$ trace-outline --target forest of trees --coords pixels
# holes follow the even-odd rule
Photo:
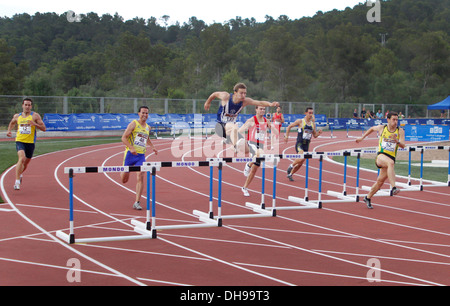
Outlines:
[[[124,20],[119,14],[98,16],[95,12],[82,15],[79,22],[69,21],[66,14],[47,13],[19,14],[10,17],[0,17],[0,95],[19,95],[50,96],[57,95],[80,96],[155,97],[206,99],[214,90],[230,90],[236,82],[242,81],[248,84],[250,97],[282,101],[370,103],[430,104],[441,100],[449,94],[450,82],[450,0],[381,0],[381,22],[369,22],[366,17],[369,8],[365,2],[342,11],[317,12],[315,16],[292,20],[286,16],[272,17],[267,15],[265,23],[237,17],[225,23],[208,24],[192,16],[188,23],[169,25],[170,16]],[[382,44],[382,33],[386,38],[386,44]]]

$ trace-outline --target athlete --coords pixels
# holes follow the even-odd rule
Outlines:
[[[290,131],[292,127],[298,126],[298,131],[295,149],[298,155],[309,151],[309,145],[312,137],[316,138],[322,134],[322,129],[316,130],[313,107],[307,107],[305,113],[305,117],[301,119],[298,119],[289,125],[286,130],[285,137],[285,142],[287,143]],[[305,160],[304,158],[300,159],[295,159],[292,164],[288,167],[287,172],[287,176],[290,181],[294,181],[293,178],[293,174],[297,172],[302,166]]]
[[[127,127],[122,136],[121,140],[126,146],[123,165],[126,166],[142,166],[145,161],[146,145],[150,145],[154,153],[159,153],[150,140],[149,136],[151,128],[146,122],[148,118],[149,110],[147,106],[140,106],[138,114],[140,119],[136,120],[133,120]],[[136,197],[135,203],[133,204],[133,208],[137,210],[141,210],[140,202],[143,189],[144,172],[137,172]],[[129,172],[123,172],[119,174],[123,183],[127,183],[129,179]]]
[[[244,134],[246,130],[248,130],[246,146],[246,153],[250,152],[252,156],[259,157],[264,153],[264,147],[267,131],[271,129],[271,125],[270,121],[265,118],[265,106],[256,106],[256,115],[247,120],[244,124],[239,130],[239,134]],[[242,189],[243,194],[247,197],[250,196],[248,189],[249,184],[251,183],[260,165],[260,161],[256,161],[247,163],[244,169],[244,174],[247,178]],[[277,130],[272,132],[277,133]]]
[[[239,139],[238,132],[238,127],[236,123],[237,117],[244,107],[248,105],[271,107],[279,106],[279,102],[273,102],[254,100],[246,96],[247,94],[247,89],[246,85],[242,83],[239,83],[234,86],[233,93],[218,91],[211,94],[204,105],[204,109],[208,111],[210,108],[211,102],[215,99],[220,99],[220,106],[217,115],[217,123],[215,129],[217,135],[231,141],[232,145],[236,148],[236,144]]]
[[[273,113],[272,117],[272,121],[275,128],[276,130],[277,128],[278,132],[277,134],[271,133],[271,142],[272,150],[275,146],[273,145],[279,140],[279,136],[281,133],[281,127],[284,122],[285,122],[281,106],[278,106],[275,113]]]
[[[46,127],[41,117],[38,113],[32,111],[33,101],[29,98],[25,98],[22,103],[22,112],[14,115],[8,126],[7,135],[8,137],[12,137],[12,130],[17,124],[16,144],[16,148],[18,156],[18,161],[16,165],[16,178],[14,186],[14,190],[20,190],[24,172],[27,168],[33,156],[36,140],[37,132],[36,128],[42,131],[46,131]]]
[[[398,194],[400,190],[396,188],[395,175],[395,171],[394,166],[398,147],[404,148],[406,146],[405,141],[405,134],[403,129],[398,126],[398,114],[395,112],[389,112],[387,115],[387,125],[383,125],[373,126],[364,133],[362,137],[355,140],[359,143],[370,134],[374,132],[378,132],[379,140],[377,155],[375,162],[376,165],[380,170],[377,180],[367,195],[365,196],[364,201],[369,209],[372,209],[371,200],[372,196],[379,190],[387,178],[391,186],[390,196]]]

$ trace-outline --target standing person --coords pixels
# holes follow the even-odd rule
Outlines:
[[[236,144],[238,140],[238,127],[236,123],[236,119],[238,115],[242,110],[242,109],[248,105],[257,105],[267,107],[272,107],[279,106],[279,102],[271,102],[254,100],[246,96],[247,94],[247,89],[246,85],[242,83],[239,83],[234,86],[233,93],[218,91],[211,94],[204,105],[204,109],[208,111],[210,108],[211,103],[214,99],[218,98],[221,102],[217,115],[216,134],[226,139],[229,138],[234,147],[236,148]]]
[[[305,117],[301,119],[298,119],[287,127],[285,135],[285,141],[287,144],[289,133],[291,128],[298,126],[298,133],[295,148],[297,154],[301,154],[308,151],[310,142],[313,136],[315,138],[322,134],[322,129],[316,130],[316,127],[314,117],[314,112],[312,107],[307,107],[305,113]],[[294,181],[293,178],[293,174],[299,170],[304,163],[305,159],[295,159],[293,163],[288,167],[287,172],[287,176],[290,181]]]
[[[244,134],[246,130],[248,130],[247,141],[246,146],[253,156],[260,157],[264,152],[264,147],[266,136],[267,131],[271,129],[271,125],[270,121],[265,118],[265,106],[256,106],[256,115],[246,121],[243,126],[239,130],[239,134]],[[248,190],[248,186],[252,181],[257,171],[260,166],[260,162],[256,161],[257,162],[250,162],[246,164],[244,170],[244,174],[247,178],[242,189],[244,196],[250,196]],[[271,132],[278,133],[275,129]]]
[[[379,140],[377,156],[375,160],[375,164],[380,170],[377,180],[367,195],[365,196],[364,201],[368,208],[372,209],[371,200],[372,196],[379,190],[387,178],[392,188],[390,192],[391,196],[398,194],[400,190],[395,187],[395,172],[394,165],[398,147],[405,148],[405,134],[403,129],[398,126],[398,114],[394,112],[390,112],[387,116],[387,125],[382,125],[374,126],[367,130],[361,138],[356,139],[357,144],[373,132],[376,132],[380,135]]]
[[[149,110],[147,106],[140,106],[138,114],[140,119],[136,120],[133,120],[127,127],[122,136],[121,140],[126,147],[124,155],[124,159],[123,166],[142,166],[145,161],[146,145],[150,145],[156,155],[158,152],[152,143],[149,137],[151,127],[146,122],[148,118]],[[133,208],[137,210],[141,210],[140,201],[143,188],[144,172],[137,172],[136,197],[135,203],[133,204]],[[129,172],[123,172],[119,174],[123,184],[129,181]]]
[[[271,146],[273,150],[274,146],[275,141],[279,141],[279,136],[281,132],[281,127],[284,122],[285,122],[284,117],[282,111],[282,107],[280,106],[278,106],[275,113],[273,113],[272,120],[274,125],[274,129],[275,129],[279,132],[275,134],[275,133],[272,132],[271,135]]]
[[[14,190],[20,190],[24,171],[26,170],[33,156],[36,140],[37,132],[36,127],[42,131],[46,131],[46,127],[41,117],[38,113],[32,111],[33,101],[29,98],[25,98],[22,103],[22,112],[14,115],[8,126],[7,135],[8,137],[12,137],[12,129],[17,125],[18,127],[16,137],[16,148],[18,156],[18,161],[16,165],[16,178],[14,186]]]

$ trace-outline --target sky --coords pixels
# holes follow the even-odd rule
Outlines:
[[[170,16],[168,24],[183,23],[188,22],[191,16],[210,24],[215,22],[223,23],[238,16],[244,19],[253,17],[258,22],[264,22],[266,14],[276,19],[281,15],[286,15],[291,20],[314,16],[317,11],[327,12],[334,9],[343,10],[347,7],[351,8],[360,3],[366,3],[366,0],[277,0],[273,1],[263,0],[227,0],[223,1],[205,0],[171,0],[123,1],[112,0],[108,1],[78,0],[65,1],[33,0],[0,0],[0,17],[11,17],[16,14],[26,13],[33,15],[37,12],[43,13],[52,12],[59,14],[72,11],[76,14],[85,14],[93,12],[100,16],[104,14],[114,15],[116,12],[126,20],[130,20],[136,17],[147,19],[153,16],[159,20],[164,15]]]

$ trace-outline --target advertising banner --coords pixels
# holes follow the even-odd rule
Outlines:
[[[450,127],[445,125],[404,125],[405,133],[405,141],[444,141],[449,140],[449,133]]]

